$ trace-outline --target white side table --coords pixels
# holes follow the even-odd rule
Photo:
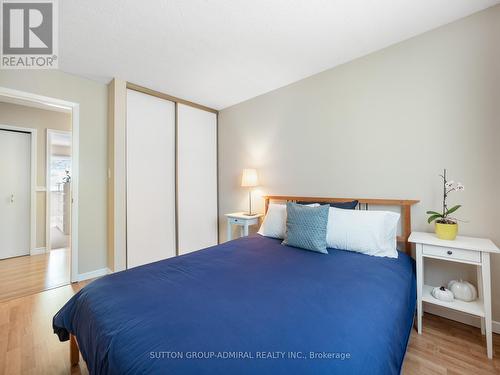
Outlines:
[[[487,239],[458,236],[455,241],[441,240],[433,233],[412,232],[408,241],[416,244],[417,292],[417,310],[418,334],[422,334],[422,301],[463,312],[480,317],[482,334],[486,334],[487,352],[488,358],[493,358],[492,331],[491,295],[490,253],[500,253],[499,249],[491,240]],[[471,302],[456,300],[452,302],[447,302],[435,299],[431,294],[433,287],[425,284],[423,274],[424,258],[433,258],[453,262],[470,264],[477,266],[478,292],[478,299]]]
[[[232,225],[236,225],[240,226],[240,230],[241,236],[248,236],[249,226],[255,225],[259,223],[259,219],[264,215],[262,214],[256,214],[251,216],[247,215],[243,212],[234,213],[226,214],[227,220],[227,241],[232,240]]]

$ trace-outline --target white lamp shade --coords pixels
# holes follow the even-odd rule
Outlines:
[[[245,169],[243,170],[241,186],[244,187],[253,187],[258,186],[258,177],[256,169]]]

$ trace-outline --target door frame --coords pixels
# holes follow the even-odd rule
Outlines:
[[[70,135],[73,133],[70,131],[59,130],[47,128],[46,133],[46,187],[45,185],[46,193],[46,225],[45,229],[46,233],[46,250],[48,253],[51,249],[51,245],[50,224],[51,202],[50,179],[50,167],[51,163],[50,140],[50,136],[53,134],[59,134]],[[71,228],[70,235],[72,235],[73,231],[72,225]],[[73,153],[71,149],[71,158],[73,157]],[[71,184],[71,191],[73,187]]]
[[[26,133],[30,135],[30,153],[31,151],[30,160],[30,218],[29,222],[30,228],[29,255],[33,255],[37,253],[36,248],[36,180],[37,146],[37,129],[26,127],[22,127],[0,124],[0,130],[7,131],[14,131]]]
[[[78,226],[79,198],[78,190],[79,184],[79,103],[77,103],[50,97],[12,89],[0,86],[0,96],[8,97],[14,99],[20,100],[26,103],[25,105],[37,107],[43,106],[47,109],[53,108],[55,110],[60,109],[69,110],[71,113],[72,129],[72,195],[71,220],[71,257],[70,278],[71,282],[77,282],[79,277],[78,268]]]

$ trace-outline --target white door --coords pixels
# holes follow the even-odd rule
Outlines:
[[[126,224],[127,232],[127,268],[133,267],[171,257],[176,255],[175,224],[175,103],[131,90],[127,90],[127,119],[126,132],[127,178],[127,220]]]
[[[182,254],[216,245],[218,241],[217,181],[217,115],[213,113],[178,103],[178,147],[178,233],[179,253]]]
[[[30,254],[30,220],[31,152],[31,137],[30,133],[0,130],[0,259]]]

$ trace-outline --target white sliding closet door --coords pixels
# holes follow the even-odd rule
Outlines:
[[[126,149],[127,161],[127,268],[133,267],[171,257],[176,255],[175,226],[175,103],[128,89],[127,94],[127,102]]]
[[[30,238],[31,222],[30,218],[31,192],[31,134],[16,131],[0,130],[0,259],[30,254]]]
[[[218,240],[217,189],[217,115],[213,113],[178,103],[177,115],[178,179],[178,239],[179,253],[182,254],[197,250],[217,244]]]

